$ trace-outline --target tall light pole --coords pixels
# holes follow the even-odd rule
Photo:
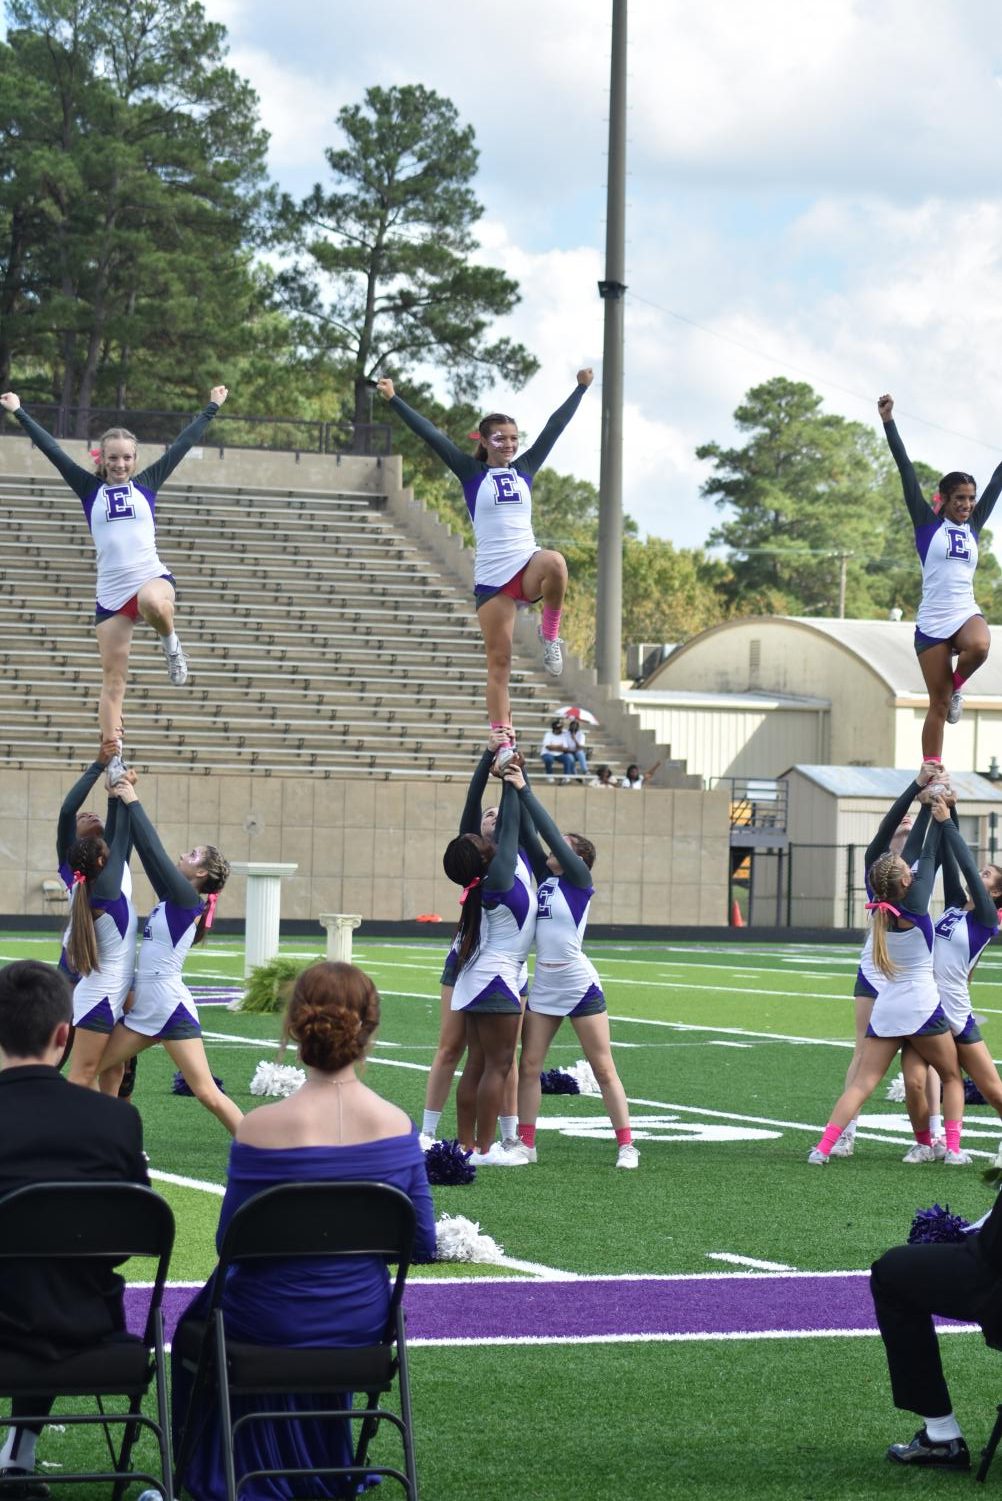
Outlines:
[[[599,682],[619,694],[622,670],[622,448],[625,239],[627,0],[613,0],[610,90],[605,278],[597,285],[604,304],[604,334],[602,388],[602,412],[596,615],[596,663]]]

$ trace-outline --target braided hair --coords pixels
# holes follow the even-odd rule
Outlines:
[[[868,882],[877,902],[889,902],[900,896],[901,886],[900,858],[888,850],[873,863],[868,873]],[[876,967],[890,980],[897,973],[897,969],[890,957],[885,936],[889,929],[888,914],[878,908],[871,912],[873,943],[873,956]]]
[[[197,885],[200,895],[213,896],[223,889],[230,874],[230,864],[216,847],[209,845],[204,847],[203,862],[206,872],[205,876],[200,878]],[[199,918],[192,943],[192,947],[202,942],[212,922],[216,903],[212,901],[206,905]]]

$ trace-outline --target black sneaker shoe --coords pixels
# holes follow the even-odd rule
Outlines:
[[[896,1462],[909,1465],[969,1470],[971,1462],[968,1447],[963,1437],[942,1441],[931,1441],[924,1426],[908,1444],[892,1444],[887,1451],[887,1457]]]
[[[34,1471],[11,1465],[0,1469],[0,1496],[5,1501],[46,1501],[51,1495],[49,1486],[37,1477]]]

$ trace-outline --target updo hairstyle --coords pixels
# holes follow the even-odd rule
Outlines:
[[[321,961],[304,970],[296,981],[286,1011],[283,1038],[295,1040],[303,1064],[327,1073],[337,1072],[356,1062],[364,1056],[380,1021],[379,996],[372,980],[358,967],[346,963]]]

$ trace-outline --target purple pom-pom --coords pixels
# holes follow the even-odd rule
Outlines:
[[[570,1074],[558,1068],[542,1072],[540,1076],[541,1091],[545,1094],[580,1094],[580,1087],[576,1079]]]
[[[424,1154],[427,1177],[430,1184],[441,1185],[465,1185],[473,1182],[476,1176],[476,1169],[470,1162],[471,1153],[463,1148],[459,1141],[455,1139],[435,1142]]]
[[[185,1080],[182,1073],[179,1069],[174,1075],[172,1083],[172,1092],[177,1095],[184,1096],[192,1096],[193,1092]],[[222,1080],[216,1076],[212,1076],[213,1080],[220,1092],[226,1093]]]
[[[970,1222],[963,1218],[949,1213],[949,1206],[941,1207],[936,1203],[931,1208],[917,1211],[911,1225],[908,1237],[908,1244],[953,1243],[963,1241]]]
[[[964,1081],[964,1091],[965,1103],[971,1105],[977,1105],[987,1103],[979,1088],[971,1078],[965,1076]]]

